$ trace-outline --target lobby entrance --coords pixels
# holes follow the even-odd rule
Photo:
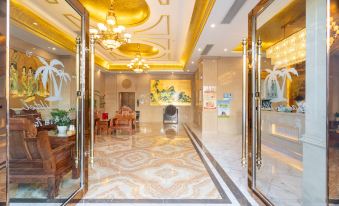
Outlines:
[[[0,205],[93,205],[102,204],[125,205],[278,205],[318,205],[339,204],[339,106],[338,102],[339,78],[338,66],[339,4],[337,0],[253,0],[249,1],[199,0],[130,0],[103,1],[87,0],[0,0]]]

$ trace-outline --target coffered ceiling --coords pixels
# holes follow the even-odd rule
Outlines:
[[[115,0],[116,12],[118,23],[125,26],[127,32],[132,34],[132,42],[113,51],[106,50],[99,44],[96,45],[96,63],[104,69],[111,71],[123,71],[128,70],[126,65],[135,55],[139,44],[140,45],[141,53],[154,71],[183,71],[204,27],[205,23],[214,4],[215,0]],[[67,41],[71,42],[80,32],[80,15],[75,12],[64,0],[12,0],[20,7],[30,9],[44,23],[50,23],[50,27],[58,28],[61,35],[63,33],[67,34]],[[98,22],[103,22],[110,5],[110,0],[80,0],[90,13],[90,27],[95,28]],[[48,26],[44,25],[37,25],[38,29],[26,22],[24,25],[39,33],[39,29],[44,29],[47,34]],[[75,43],[71,43],[70,47]]]

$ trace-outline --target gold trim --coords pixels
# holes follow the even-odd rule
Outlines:
[[[158,43],[153,42],[148,40],[143,39],[139,39],[139,40],[149,43],[156,45],[160,47],[164,50],[167,50],[166,47]]]
[[[187,62],[191,56],[206,23],[212,9],[214,5],[216,0],[196,0],[196,2],[194,6],[193,14],[191,19],[186,40],[186,44],[184,48],[184,51],[181,57],[180,62],[186,66]]]
[[[152,59],[150,60],[161,58],[165,56],[166,54],[167,53],[163,53],[163,54],[157,57],[147,58],[150,59]]]
[[[47,3],[52,4],[59,4],[58,0],[45,0]]]
[[[152,71],[160,71],[173,70],[178,71],[183,70],[183,65],[179,64],[149,64],[150,68],[149,70]],[[127,64],[110,64],[108,70],[111,71],[130,71],[130,70],[127,66]]]
[[[162,5],[169,5],[170,4],[170,0],[158,0],[159,4]]]
[[[153,25],[145,29],[144,29],[137,31],[133,32],[136,33],[141,33],[147,31],[148,31],[154,28],[160,24],[164,17],[166,17],[167,21],[167,30],[165,34],[158,33],[144,34],[142,35],[170,35],[170,16],[168,15],[161,15],[158,21]]]
[[[78,18],[72,14],[63,14],[64,17],[74,25],[78,28],[82,28],[80,27],[81,23],[81,19]],[[80,21],[80,25],[78,24],[73,20],[70,18],[73,18],[79,21]]]
[[[73,38],[69,35],[65,33],[60,29],[52,25],[48,22],[37,15],[26,7],[20,4],[16,0],[12,0],[10,9],[11,15],[11,19],[17,26],[22,28],[41,38],[69,51],[75,52],[76,49],[75,46],[76,45],[75,38]],[[38,26],[33,25],[33,21],[34,22],[38,23]]]

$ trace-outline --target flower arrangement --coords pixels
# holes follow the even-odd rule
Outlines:
[[[69,111],[58,109],[53,109],[51,112],[52,119],[55,125],[56,124],[58,126],[66,126],[68,127],[71,123],[71,119],[69,117]]]

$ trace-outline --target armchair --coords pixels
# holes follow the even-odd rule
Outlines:
[[[52,145],[49,140],[48,131],[44,131],[38,132],[33,123],[29,119],[23,118],[10,118],[9,151],[10,151],[9,158],[9,179],[10,183],[40,183],[48,185],[48,198],[54,198],[58,195],[59,185],[64,175],[70,172],[74,168],[73,159],[73,154],[74,142],[70,142],[62,145]]]

